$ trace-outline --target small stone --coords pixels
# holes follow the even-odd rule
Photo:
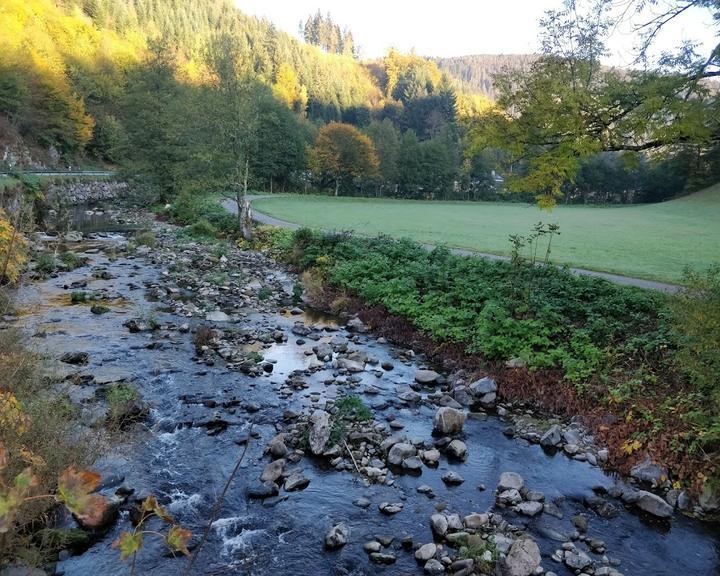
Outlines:
[[[404,507],[403,503],[395,503],[383,502],[378,505],[379,510],[383,513],[389,515],[393,515],[400,512]]]
[[[464,478],[455,472],[454,471],[450,471],[446,473],[442,476],[443,482],[448,485],[459,485],[464,482]]]
[[[433,532],[437,535],[442,537],[447,533],[448,527],[448,523],[447,519],[444,515],[440,514],[435,514],[431,516],[431,527]]]
[[[381,564],[388,565],[396,563],[396,558],[394,554],[389,553],[373,552],[370,556],[371,561],[377,564]]]
[[[533,501],[523,502],[517,505],[515,508],[520,514],[528,516],[535,516],[542,512],[543,508],[543,504],[539,502]]]
[[[541,561],[540,551],[536,543],[532,540],[528,538],[520,538],[512,544],[508,553],[503,562],[503,572],[504,576],[529,576],[535,572]]]
[[[456,439],[451,441],[448,445],[446,449],[448,456],[456,459],[464,461],[467,457],[467,447],[465,443],[460,440]]]
[[[287,491],[292,491],[301,490],[305,488],[310,484],[310,480],[300,473],[298,472],[294,472],[285,480],[284,489]]]
[[[369,541],[364,543],[363,547],[366,552],[369,553],[380,552],[381,548],[382,548],[381,544],[377,541],[373,540],[374,541]]]
[[[425,573],[431,576],[435,576],[440,575],[445,573],[445,568],[441,562],[433,558],[426,562],[423,569]]]

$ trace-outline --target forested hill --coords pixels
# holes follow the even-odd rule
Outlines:
[[[242,68],[267,84],[277,86],[277,92],[294,106],[306,108],[312,117],[335,120],[343,109],[377,106],[382,95],[368,70],[350,57],[327,53],[279,31],[269,22],[245,15],[227,0],[27,0],[3,0],[0,16],[0,123],[4,118],[28,140],[44,147],[52,145],[64,155],[85,152],[99,156],[107,155],[108,139],[113,137],[121,120],[118,107],[133,71],[144,65],[153,47],[162,42],[161,52],[173,59],[178,79],[188,84],[207,83],[207,49],[211,38],[226,34],[234,39],[243,55]]]
[[[461,87],[467,91],[481,94],[495,100],[496,96],[492,76],[507,69],[514,70],[527,70],[538,56],[531,54],[502,54],[498,55],[484,54],[445,58],[431,58],[442,71],[446,72],[460,83]]]

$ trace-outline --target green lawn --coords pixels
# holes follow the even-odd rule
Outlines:
[[[679,281],[686,265],[702,269],[720,261],[720,184],[688,196],[660,204],[610,207],[558,206],[550,214],[527,204],[447,202],[324,197],[320,196],[281,196],[256,200],[252,204],[256,210],[279,218],[312,227],[339,230],[350,230],[369,235],[384,234],[411,238],[418,241],[508,255],[510,248],[508,234],[527,234],[537,221],[559,222],[561,235],[553,240],[552,260],[556,263],[656,280]]]

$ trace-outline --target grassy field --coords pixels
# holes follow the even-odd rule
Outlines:
[[[660,204],[604,207],[580,206],[559,206],[549,213],[527,204],[447,202],[324,197],[320,196],[281,196],[256,200],[252,204],[256,210],[282,219],[317,228],[355,231],[366,235],[386,234],[398,237],[407,237],[418,241],[508,255],[510,250],[508,234],[528,234],[532,226],[539,221],[559,223],[561,235],[553,240],[552,260],[556,263],[662,281],[679,281],[687,265],[702,269],[720,261],[720,184],[685,197]]]

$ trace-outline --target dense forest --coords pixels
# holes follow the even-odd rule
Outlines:
[[[441,70],[459,81],[460,85],[464,90],[484,95],[495,101],[498,95],[495,89],[494,76],[509,69],[524,71],[529,70],[532,64],[537,60],[537,56],[532,54],[502,54],[498,55],[486,54],[432,59]]]
[[[56,0],[6,0],[0,15],[0,124],[3,128],[4,160],[10,164],[29,160],[8,152],[8,143],[21,139],[31,147],[36,160],[69,166],[89,161],[120,167],[122,175],[155,198],[166,201],[182,193],[223,192],[234,189],[330,190],[336,193],[414,198],[505,199],[530,200],[536,192],[530,188],[509,194],[503,180],[523,176],[531,168],[526,157],[497,142],[478,146],[477,127],[497,106],[491,101],[497,94],[494,76],[502,72],[529,73],[535,56],[476,56],[435,60],[390,50],[383,59],[358,62],[351,32],[319,13],[309,16],[302,29],[304,42],[276,29],[271,23],[244,15],[228,0]],[[677,148],[668,155],[627,154],[602,151],[582,158],[576,178],[562,186],[564,202],[628,202],[661,200],[705,181],[695,176],[692,159],[696,149]],[[323,137],[323,127],[339,123],[347,127],[329,131],[342,140]]]

